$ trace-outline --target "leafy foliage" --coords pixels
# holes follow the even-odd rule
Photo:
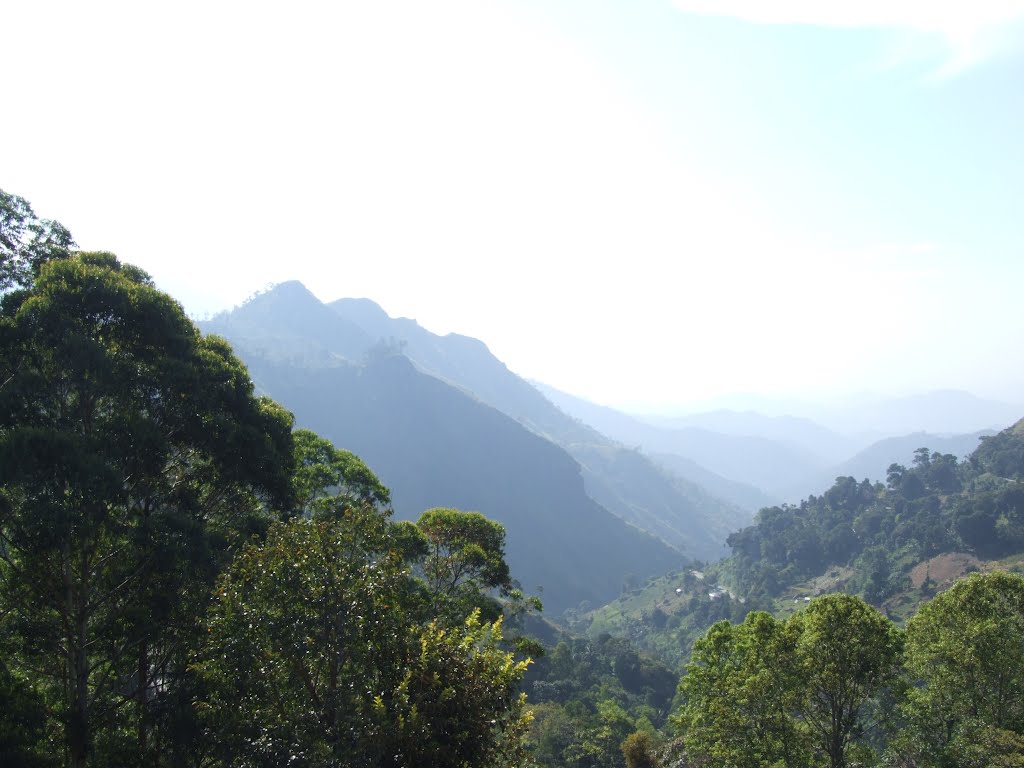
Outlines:
[[[627,640],[606,635],[594,641],[577,638],[562,638],[544,657],[537,660],[527,675],[524,687],[535,715],[528,742],[533,757],[541,766],[622,766],[625,756],[621,749],[623,741],[631,734],[638,732],[650,734],[647,745],[653,751],[657,745],[656,728],[663,726],[670,710],[678,678],[677,672],[651,656],[641,653]]]
[[[479,598],[491,590],[498,589],[507,597],[514,587],[504,555],[505,528],[498,523],[490,520],[478,512],[468,512],[447,508],[435,508],[423,512],[416,524],[426,543],[426,553],[421,565],[427,586],[436,602],[464,615],[473,608],[501,612],[494,603],[481,602]]]
[[[1012,752],[1018,761],[1024,757],[1024,578],[1004,573],[973,574],[926,604],[907,625],[907,672],[916,685],[909,690],[905,710],[909,723],[905,746],[923,762],[936,765],[995,764]]]
[[[261,502],[288,504],[291,450],[290,417],[274,404],[255,397],[245,370],[221,340],[201,337],[175,302],[155,289],[146,275],[106,254],[84,253],[43,263],[31,289],[8,293],[0,305],[0,461],[4,467],[0,516],[0,596],[13,612],[11,631],[18,645],[17,671],[44,681],[64,725],[61,737],[74,765],[84,764],[95,748],[113,755],[126,748],[124,739],[93,740],[96,732],[119,733],[134,719],[138,744],[147,744],[157,714],[150,704],[160,681],[182,673],[194,615],[225,556],[229,541],[264,515]]]
[[[796,647],[804,698],[799,707],[800,717],[808,727],[817,751],[827,757],[831,768],[846,767],[851,746],[873,725],[865,716],[866,706],[896,679],[902,658],[902,637],[890,621],[857,597],[843,594],[825,595],[812,601],[807,609],[795,615],[790,621],[798,636]]]
[[[67,257],[76,245],[69,231],[58,222],[51,220],[38,218],[28,201],[23,198],[0,190],[0,293],[14,287],[28,287],[39,273],[43,264],[53,259]]]
[[[390,503],[390,493],[373,473],[355,454],[335,447],[329,441],[306,429],[296,429],[293,434],[296,454],[296,466],[292,480],[293,492],[300,511],[307,517],[331,517],[355,505],[368,505],[383,507]]]
[[[686,734],[686,744],[691,751],[706,754],[714,761],[731,765],[757,767],[782,761],[786,766],[806,762],[810,752],[810,737],[794,716],[805,695],[805,684],[798,655],[799,630],[796,626],[777,621],[764,612],[752,612],[741,625],[725,621],[717,623],[695,644],[691,662],[679,688],[685,704],[676,722],[677,728]]]
[[[806,765],[815,754],[833,768],[845,767],[850,749],[866,729],[864,706],[896,678],[900,657],[900,637],[890,622],[857,598],[845,595],[829,595],[811,602],[810,606],[787,621],[779,621],[762,612],[751,612],[741,626],[720,621],[695,645],[692,660],[680,687],[685,704],[676,722],[690,751],[708,756],[712,763],[740,766]]]
[[[244,548],[218,583],[217,596],[208,620],[208,636],[197,666],[211,691],[211,698],[201,706],[224,763],[246,765],[323,764],[330,759],[352,760],[373,751],[362,726],[372,718],[373,691],[393,691],[405,640],[402,614],[390,608],[400,602],[399,593],[406,588],[402,563],[388,552],[385,520],[374,511],[354,509],[338,522],[296,520],[273,525],[264,542],[254,542]]]
[[[787,620],[778,620],[765,613],[751,613],[743,624],[717,623],[695,646],[691,662],[680,686],[683,708],[674,720],[687,754],[715,765],[826,765],[832,768],[856,764],[955,766],[1019,765],[1024,749],[1024,577],[1000,572],[972,575],[925,604],[909,623],[905,638],[890,621],[856,597],[840,594],[823,596]]]

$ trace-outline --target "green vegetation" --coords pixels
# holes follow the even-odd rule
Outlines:
[[[903,711],[909,724],[901,745],[922,764],[947,765],[1019,765],[1024,758],[1024,578],[1003,573],[973,575],[925,604],[907,627],[907,670],[911,679],[926,682],[909,690]]]
[[[638,652],[629,641],[605,635],[594,641],[565,637],[533,665],[527,675],[524,687],[535,718],[528,741],[533,759],[542,766],[597,766],[610,768],[622,765],[623,757],[620,747],[629,734],[639,731],[653,736],[665,723],[671,709],[678,679],[676,671],[653,657]]]
[[[0,467],[0,761],[6,766],[108,766],[149,765],[257,766],[414,765],[491,766],[523,764],[528,714],[518,686],[529,664],[503,641],[501,612],[491,588],[507,591],[518,620],[532,601],[514,590],[504,556],[504,529],[480,515],[448,509],[425,514],[420,526],[391,522],[390,493],[359,458],[308,431],[292,432],[292,417],[273,401],[255,396],[248,373],[222,339],[202,336],[174,301],[155,289],[148,276],[108,254],[75,252],[65,229],[36,219],[26,202],[4,194],[0,199]]]
[[[890,466],[886,485],[842,477],[822,496],[811,496],[799,505],[761,509],[753,525],[728,537],[733,552],[729,576],[737,592],[751,599],[776,597],[797,583],[823,574],[833,566],[853,566],[857,577],[845,587],[877,605],[904,588],[910,569],[921,561],[946,552],[971,552],[984,559],[997,559],[1024,550],[1024,489],[1019,482],[1024,474],[1024,439],[1018,426],[984,439],[978,449],[963,463],[951,455],[932,454],[926,447],[916,451],[914,467]]]
[[[762,612],[751,612],[742,624],[718,623],[695,645],[692,659],[680,688],[684,704],[674,722],[685,762],[672,762],[671,751],[664,753],[664,765],[823,766],[838,768],[855,765],[928,766],[1020,765],[1024,755],[1024,577],[1002,573],[972,575],[922,607],[903,634],[887,619],[857,597],[839,594],[820,597],[789,619],[778,620]]]
[[[1019,566],[1024,545],[1024,422],[986,440],[966,462],[920,448],[912,468],[892,465],[886,486],[841,477],[831,489],[796,506],[763,509],[754,525],[730,536],[733,559],[648,580],[626,576],[615,604],[568,614],[590,637],[573,637],[539,618],[540,600],[521,591],[506,557],[506,527],[478,512],[430,507],[415,520],[394,521],[391,492],[361,458],[308,429],[294,429],[292,414],[256,391],[248,372],[224,340],[202,334],[146,274],[106,253],[79,252],[61,225],[38,219],[25,201],[0,192],[0,763],[4,766],[288,766],[660,768],[698,766],[1011,766],[1024,764],[1024,577],[1003,571],[973,575],[940,592],[939,585],[996,557],[1002,567]],[[519,536],[529,541],[556,530],[592,559],[614,538],[603,509],[550,522],[540,512]],[[527,473],[540,496],[576,504],[559,480]],[[375,362],[424,387],[412,367],[384,353]],[[565,460],[553,446],[529,434],[526,441],[554,464]],[[508,419],[486,408],[492,429],[508,430]],[[353,374],[377,392],[373,367]],[[905,631],[870,603],[908,619]],[[488,466],[464,482],[486,487]],[[380,422],[402,414],[385,407]]]

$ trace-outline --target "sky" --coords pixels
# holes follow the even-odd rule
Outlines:
[[[325,302],[347,296],[372,298],[393,316],[413,317],[429,330],[479,337],[515,372],[605,404],[655,411],[739,392],[820,399],[869,392],[900,394],[954,388],[1024,403],[1024,314],[1018,304],[1024,273],[1024,0],[941,2],[772,0],[446,0],[431,2],[35,2],[4,8],[4,62],[12,77],[0,126],[0,188],[28,199],[39,215],[64,222],[83,248],[108,250],[145,269],[197,319],[230,307],[278,282],[298,279]]]

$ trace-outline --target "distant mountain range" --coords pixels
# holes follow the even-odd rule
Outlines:
[[[737,505],[753,510],[781,502],[793,503],[828,486],[839,476],[884,481],[887,467],[893,463],[911,464],[915,449],[922,447],[963,458],[977,447],[979,438],[997,430],[979,428],[998,416],[1015,413],[1013,406],[982,400],[967,393],[944,392],[865,405],[873,416],[863,413],[864,424],[885,424],[873,421],[887,414],[893,417],[893,429],[844,435],[803,417],[767,416],[754,412],[721,410],[675,417],[634,416],[580,399],[542,384],[535,383],[559,407],[615,439],[644,451],[665,467]],[[919,423],[973,425],[967,434],[938,434],[919,430],[898,434],[903,425]],[[960,413],[945,413],[960,408]]]
[[[678,420],[677,425],[703,426],[716,431],[729,431],[727,423],[705,421],[717,414],[725,415],[727,422],[735,419],[734,414],[755,416],[759,420],[776,419],[783,423],[794,418],[807,420],[828,430],[861,441],[861,448],[874,441],[887,437],[918,432],[941,434],[969,433],[984,429],[998,430],[1016,421],[1020,413],[1024,412],[1024,402],[1006,402],[980,397],[962,390],[942,389],[918,394],[896,397],[865,393],[828,403],[790,398],[775,398],[752,395],[734,395],[692,405],[685,410],[677,410],[670,415],[658,414],[640,416],[656,423]],[[745,434],[768,434],[760,431],[749,432],[750,423],[741,426]]]
[[[565,414],[493,356],[482,342],[460,335],[436,336],[407,319],[392,319],[371,301],[360,299],[323,304],[299,283],[289,282],[257,296],[239,308],[201,324],[203,330],[227,337],[249,368],[257,387],[292,410],[299,425],[309,427],[362,457],[392,490],[396,515],[412,519],[431,505],[476,509],[502,522],[508,530],[508,561],[528,592],[542,586],[545,603],[555,614],[584,600],[599,604],[616,597],[626,580],[643,579],[681,565],[690,558],[712,559],[723,553],[726,534],[749,521],[749,514],[676,477],[636,451],[625,448]]]
[[[775,500],[788,490],[826,467],[826,461],[817,456],[809,449],[794,442],[786,442],[757,435],[730,434],[692,426],[660,426],[603,406],[597,405],[539,384],[543,392],[562,409],[615,439],[656,456],[670,455],[684,458],[696,465],[695,470],[677,462],[672,465],[676,472],[709,472],[723,479],[756,489],[759,493],[751,494],[751,498],[766,496]],[[697,474],[687,474],[696,483]]]
[[[624,582],[662,573],[691,559],[713,560],[725,553],[728,534],[748,524],[756,510],[817,492],[841,475],[879,480],[891,462],[909,464],[917,447],[963,456],[977,444],[981,427],[1011,408],[952,391],[872,405],[861,413],[860,431],[843,433],[806,418],[722,410],[673,418],[634,417],[517,377],[478,340],[457,334],[435,335],[408,318],[392,318],[370,299],[343,299],[324,305],[297,281],[281,284],[234,310],[201,324],[204,330],[226,336],[249,367],[257,386],[294,412],[299,425],[309,427],[362,456],[392,490],[397,515],[412,519],[431,505],[477,509],[507,525],[509,562],[528,591],[543,586],[545,602],[555,614],[586,600],[596,605],[616,597]],[[921,433],[897,436],[870,431],[886,417],[896,426],[923,422],[974,426],[966,435]],[[961,416],[940,412],[963,407]]]

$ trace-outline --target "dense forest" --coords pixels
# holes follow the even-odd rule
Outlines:
[[[395,519],[390,491],[360,457],[296,423],[284,407],[257,393],[248,371],[223,338],[203,334],[145,273],[108,253],[80,251],[62,225],[36,216],[27,200],[0,194],[0,766],[572,766],[576,768],[726,766],[1007,766],[1024,764],[1024,577],[999,571],[974,574],[943,591],[923,589],[920,606],[902,626],[876,608],[904,577],[907,564],[958,549],[991,558],[1024,550],[1019,482],[1024,469],[1024,436],[1019,426],[988,438],[967,461],[921,449],[912,467],[892,465],[886,485],[842,478],[819,498],[761,511],[753,525],[730,536],[733,557],[715,568],[737,594],[684,602],[701,630],[684,669],[607,633],[584,639],[542,618],[541,600],[522,591],[506,558],[506,528],[481,512],[434,506],[411,520]],[[781,617],[760,609],[787,587],[837,565],[859,574],[846,593],[822,594]],[[694,591],[704,589],[704,574],[681,576]]]
[[[810,496],[798,505],[762,508],[753,525],[731,535],[728,541],[733,553],[731,574],[738,592],[753,599],[777,595],[789,585],[823,573],[831,566],[854,565],[859,580],[850,586],[876,605],[901,588],[908,566],[944,552],[965,551],[984,559],[996,559],[1024,550],[1024,490],[1019,483],[1024,476],[1024,421],[996,435],[982,438],[980,445],[963,463],[951,454],[933,454],[925,446],[916,450],[913,466],[890,465],[885,485],[843,477],[821,496]]]

